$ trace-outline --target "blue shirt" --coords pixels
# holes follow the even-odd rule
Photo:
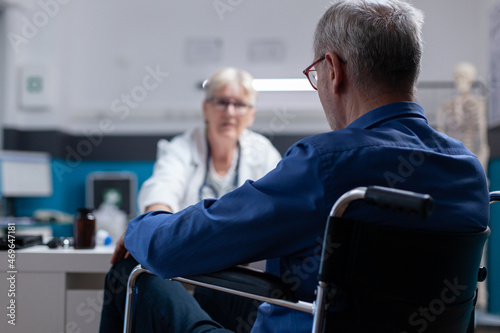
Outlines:
[[[489,203],[486,177],[478,159],[459,142],[435,131],[428,124],[422,108],[416,103],[400,102],[377,108],[362,116],[343,129],[309,137],[293,144],[277,167],[258,181],[247,181],[240,187],[217,200],[204,200],[177,213],[153,212],[139,216],[130,222],[125,238],[125,246],[141,264],[163,278],[196,274],[218,270],[240,264],[268,258],[267,271],[282,277],[300,299],[312,301],[316,287],[320,247],[327,217],[334,202],[340,195],[357,186],[379,185],[431,194],[435,201],[435,211],[428,220],[404,216],[355,203],[345,213],[346,217],[405,228],[465,232],[485,230],[488,222]],[[252,332],[306,332],[311,330],[312,316],[263,303],[260,309]]]

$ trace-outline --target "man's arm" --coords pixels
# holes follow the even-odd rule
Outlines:
[[[302,251],[309,251],[316,246],[316,239],[322,235],[328,211],[324,202],[323,182],[320,178],[321,167],[317,152],[306,144],[293,147],[277,168],[256,182],[249,181],[234,191],[227,194],[218,200],[205,200],[178,213],[174,214],[162,211],[157,211],[142,215],[130,222],[125,238],[125,246],[141,264],[163,278],[196,274],[227,268],[235,265],[270,258],[298,254]]]

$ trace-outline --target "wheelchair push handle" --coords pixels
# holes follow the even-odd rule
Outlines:
[[[493,191],[495,192],[490,192],[490,203],[496,202],[500,202],[500,191]]]
[[[351,202],[358,200],[362,200],[369,204],[375,205],[381,208],[385,209],[389,208],[395,211],[401,211],[410,214],[417,214],[426,219],[431,213],[434,207],[434,202],[431,196],[427,194],[422,194],[414,192],[390,188],[378,186],[369,186],[367,187],[357,187],[343,194],[334,204],[330,213],[330,217],[341,217]]]
[[[380,208],[387,209],[391,209],[395,211],[401,211],[410,214],[417,214],[426,219],[431,213],[434,207],[434,202],[431,196],[427,194],[423,194],[402,190],[377,186],[370,186],[366,189],[364,201],[368,203],[379,206]]]

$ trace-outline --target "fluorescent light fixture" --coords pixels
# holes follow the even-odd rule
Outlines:
[[[307,79],[290,78],[292,79],[253,79],[253,85],[256,90],[260,92],[283,91],[281,92],[294,91],[315,91]],[[202,82],[202,87],[204,88],[208,80]]]
[[[254,79],[253,84],[254,88],[258,91],[314,91],[311,85],[307,79],[301,79],[293,78],[291,79]]]

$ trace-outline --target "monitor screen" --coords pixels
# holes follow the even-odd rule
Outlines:
[[[98,209],[106,197],[113,194],[113,201],[116,202],[119,209],[125,212],[129,218],[135,217],[137,213],[136,210],[137,180],[135,174],[130,172],[94,172],[87,175],[86,194],[86,204],[88,208]]]
[[[0,185],[2,197],[44,197],[51,196],[53,192],[52,176],[50,155],[48,153],[38,152],[15,151],[4,150],[0,152]]]

